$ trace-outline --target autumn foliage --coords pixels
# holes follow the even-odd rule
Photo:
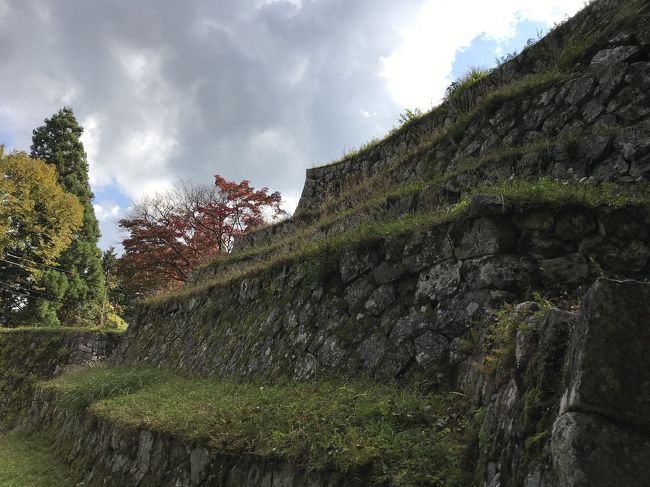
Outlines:
[[[120,226],[129,232],[129,236],[123,242],[125,252],[120,261],[120,271],[126,287],[139,297],[149,296],[183,284],[192,268],[231,250],[234,238],[251,228],[264,223],[265,217],[276,218],[285,212],[280,208],[281,197],[278,192],[269,194],[268,189],[255,190],[246,179],[239,183],[228,181],[217,174],[214,187],[192,185],[182,181],[167,193],[144,199],[136,203],[129,218],[120,220]]]
[[[0,145],[0,324],[10,325],[35,321],[40,324],[57,324],[53,309],[57,310],[62,297],[53,266],[58,264],[58,257],[72,242],[76,233],[82,226],[83,208],[75,196],[64,191],[57,181],[56,167],[39,160],[32,159],[22,152],[14,152],[5,156]],[[50,311],[46,309],[49,302],[39,298],[45,296],[53,300]]]

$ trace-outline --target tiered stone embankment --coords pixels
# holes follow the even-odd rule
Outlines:
[[[290,262],[226,284],[210,286],[163,302],[142,305],[130,328],[129,335],[112,359],[117,363],[170,366],[191,374],[310,378],[325,373],[348,375],[366,374],[383,381],[422,373],[450,386],[469,355],[468,337],[474,323],[481,323],[503,303],[529,298],[533,291],[551,295],[563,291],[577,298],[600,275],[638,278],[650,275],[650,214],[647,206],[612,209],[566,204],[525,205],[493,197],[474,197],[467,217],[409,233],[352,244],[305,261]]]
[[[61,373],[67,369],[98,362],[108,357],[115,349],[121,336],[117,334],[75,330],[39,328],[0,329],[0,429],[14,428],[29,406],[36,382],[50,378]]]
[[[191,377],[254,379],[268,382],[351,378],[455,393],[467,409],[466,468],[475,474],[475,485],[484,487],[647,486],[650,401],[648,394],[647,321],[650,314],[650,211],[647,188],[650,177],[650,4],[640,0],[599,0],[463,94],[401,129],[382,142],[339,163],[309,171],[296,218],[239,239],[235,257],[196,270],[183,292],[140,304],[128,333],[110,359],[111,366],[166,368]],[[366,481],[361,472],[355,481],[338,471],[306,472],[302,465],[233,453],[152,427],[142,427],[127,415],[118,420],[77,410],[57,401],[55,393],[45,389],[35,396],[26,428],[31,432],[48,429],[70,446],[64,455],[77,462],[84,455],[90,482],[99,485],[343,485]],[[480,194],[468,190],[479,182],[509,180],[519,191]],[[423,485],[442,485],[431,476]]]
[[[361,477],[348,481],[353,478],[337,472],[308,472],[298,467],[279,460],[260,458],[248,455],[227,455],[171,434],[143,429],[100,417],[84,411],[77,411],[57,404],[55,392],[40,391],[34,398],[25,431],[33,435],[44,430],[56,431],[56,437],[65,460],[89,472],[83,476],[85,486],[130,486],[153,487],[219,486],[228,487],[254,486],[267,487],[326,487],[340,485],[369,485]]]
[[[647,118],[650,113],[650,66],[648,59],[650,44],[647,35],[647,9],[644,16],[633,10],[646,8],[632,1],[619,9],[635,19],[616,14],[596,35],[593,28],[608,9],[613,9],[612,2],[600,1],[463,93],[464,104],[452,99],[378,144],[339,163],[308,170],[304,191],[296,215],[293,219],[252,232],[236,241],[234,251],[239,252],[282,240],[284,246],[292,244],[286,240],[296,232],[311,226],[308,238],[342,232],[359,223],[406,213],[430,210],[442,200],[453,201],[470,186],[479,182],[513,177],[528,178],[547,176],[578,182],[616,181],[630,183],[647,180],[650,172],[650,147],[644,134],[648,132]],[[218,264],[200,268],[189,279],[196,282],[221,272]],[[571,48],[558,41],[582,42],[584,51],[577,50],[573,64],[562,64]],[[375,207],[369,208],[367,202],[374,199]]]

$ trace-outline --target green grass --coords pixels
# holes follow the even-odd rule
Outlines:
[[[467,201],[462,201],[457,204],[444,206],[436,211],[425,213],[410,214],[389,220],[364,224],[354,227],[350,231],[320,238],[309,239],[300,239],[296,248],[283,249],[277,244],[269,245],[266,249],[275,248],[279,251],[259,260],[252,260],[248,262],[239,258],[234,260],[224,259],[222,263],[243,262],[239,267],[220,269],[218,275],[212,278],[203,280],[197,284],[148,298],[140,303],[159,304],[175,298],[191,296],[233,281],[255,275],[286,264],[304,262],[337,252],[346,245],[380,239],[389,236],[398,235],[433,226],[457,219],[466,214],[468,208]]]
[[[43,387],[55,392],[64,405],[86,405],[92,413],[134,427],[170,433],[229,454],[247,454],[269,458],[279,458],[311,470],[333,469],[352,474],[369,469],[373,483],[387,481],[395,485],[462,485],[461,459],[464,424],[462,420],[463,398],[457,394],[430,394],[388,385],[337,382],[293,383],[270,385],[174,377],[159,371],[123,369],[93,369],[69,374],[47,383]],[[141,377],[158,379],[146,384],[133,380]]]
[[[19,326],[17,327],[0,327],[0,333],[56,333],[79,332],[88,332],[106,335],[121,335],[125,333],[125,330],[117,330],[95,327],[72,327],[58,326],[54,327],[48,326],[44,326],[40,327],[36,326]]]
[[[86,368],[55,379],[42,385],[43,389],[56,391],[58,400],[62,404],[69,409],[82,410],[102,399],[118,395],[126,395],[138,391],[144,387],[171,379],[171,375],[167,372],[155,369],[135,369],[119,367],[113,368],[107,368],[100,366]]]
[[[0,487],[73,487],[78,485],[69,469],[60,464],[52,446],[42,438],[27,438],[15,432],[0,434]]]
[[[524,97],[531,93],[540,91],[556,83],[564,81],[576,76],[576,74],[571,75],[560,71],[548,71],[548,72],[529,74],[506,85],[500,86],[486,94],[481,100],[479,104],[470,109],[464,114],[460,116],[456,120],[441,137],[456,143],[461,140],[471,122],[479,118],[490,114],[494,109],[507,101],[520,97]]]
[[[468,194],[483,194],[503,196],[522,203],[551,205],[568,204],[573,203],[595,208],[602,207],[622,208],[623,207],[650,203],[650,189],[647,185],[641,186],[635,190],[631,188],[611,183],[602,183],[598,185],[579,184],[572,181],[560,181],[545,177],[533,181],[521,180],[502,181],[493,183],[487,182],[472,188]]]
[[[472,67],[462,76],[451,84],[446,91],[447,100],[459,97],[461,95],[469,88],[490,74],[491,70],[485,67],[478,66],[480,67]]]
[[[611,207],[618,208],[633,205],[645,205],[650,203],[650,186],[640,186],[634,189],[605,182],[597,186],[556,180],[546,177],[535,180],[514,180],[483,183],[470,188],[456,204],[442,204],[437,209],[427,212],[414,213],[352,227],[349,231],[319,238],[314,232],[309,239],[305,231],[287,240],[252,249],[245,253],[221,260],[222,267],[217,276],[173,292],[152,297],[143,302],[153,304],[162,303],[177,297],[194,295],[235,280],[262,273],[285,264],[314,261],[337,252],[344,246],[412,232],[466,217],[471,197],[478,194],[503,196],[524,204],[544,204],[551,205],[576,204],[591,207]],[[224,266],[237,262],[242,264],[230,269]],[[484,164],[482,158],[469,164]],[[387,197],[398,197],[398,193]],[[278,251],[264,255],[272,250]],[[372,199],[367,204],[374,204]],[[296,246],[290,245],[295,240]],[[460,168],[461,173],[467,169]]]
[[[0,329],[0,397],[4,398],[0,407],[0,429],[13,429],[27,413],[33,394],[34,385],[40,381],[50,377],[54,372],[58,364],[68,364],[72,352],[68,338],[80,330],[68,328],[39,327],[33,328],[24,327]],[[100,334],[106,331],[95,331]]]

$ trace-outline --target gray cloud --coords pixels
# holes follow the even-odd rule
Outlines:
[[[28,148],[31,130],[63,104],[71,104],[87,130],[85,140],[91,166],[91,177],[95,186],[115,184],[131,196],[156,189],[179,177],[209,183],[216,172],[232,179],[246,179],[292,196],[300,191],[306,167],[327,162],[391,126],[401,109],[393,102],[381,73],[381,57],[390,55],[400,41],[395,29],[412,20],[422,1],[330,0],[278,1],[242,0],[181,2],[174,0],[156,1],[62,0],[55,2],[31,0],[0,0],[0,89],[3,99],[0,110],[1,131],[14,133],[17,147]],[[367,119],[362,110],[376,115]]]

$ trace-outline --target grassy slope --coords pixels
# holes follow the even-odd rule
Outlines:
[[[453,394],[425,394],[393,386],[362,383],[322,382],[267,385],[174,377],[164,372],[148,370],[94,368],[75,372],[46,383],[43,387],[55,391],[62,406],[76,408],[88,408],[95,414],[139,428],[168,432],[194,442],[204,443],[223,453],[278,457],[309,469],[334,469],[350,473],[369,467],[374,482],[387,481],[394,485],[458,485],[462,476],[461,462],[463,437],[462,399]]]
[[[596,186],[582,185],[545,178],[541,178],[533,181],[523,180],[502,181],[497,183],[487,183],[469,189],[457,204],[440,206],[436,211],[406,215],[385,221],[362,224],[345,232],[322,238],[302,239],[299,245],[286,251],[280,247],[288,241],[283,240],[238,254],[234,254],[222,260],[222,264],[242,262],[239,266],[229,269],[225,268],[215,277],[184,288],[150,298],[145,302],[160,303],[176,297],[198,294],[214,287],[266,271],[279,265],[321,258],[337,251],[345,245],[407,233],[463,218],[467,215],[470,198],[476,194],[502,196],[524,204],[555,205],[570,204],[578,204],[590,207],[624,207],[630,205],[647,205],[650,201],[650,188],[646,185],[630,188],[609,183],[604,183]],[[296,235],[287,237],[294,240]],[[297,237],[305,237],[302,233]]]
[[[50,446],[45,440],[34,438],[28,439],[16,433],[0,434],[0,487],[74,487],[77,483],[69,469],[57,463],[57,459]]]
[[[569,28],[574,22],[563,23],[548,35],[548,39],[560,37],[565,47],[559,48],[552,42],[543,41],[532,46],[526,46],[525,50],[533,52],[535,57],[543,61],[547,71],[532,72],[508,84],[490,87],[485,95],[472,102],[450,127],[423,138],[420,144],[405,156],[409,159],[418,157],[443,140],[456,140],[461,138],[470,122],[483,116],[495,107],[509,100],[514,100],[546,88],[552,84],[576,77],[580,74],[573,65],[580,57],[586,55],[599,39],[609,38],[616,33],[639,23],[639,18],[647,18],[650,9],[644,0],[623,0],[605,30],[571,32]],[[375,206],[398,194],[415,193],[426,185],[437,184],[458,174],[438,175],[431,181],[423,181],[408,184],[395,190],[392,183],[385,187],[382,178],[387,175],[381,173],[344,192],[332,201],[326,201],[317,213],[321,216],[315,223],[309,224],[295,234],[269,245],[263,245],[224,260],[230,261],[247,260],[260,254],[280,251],[295,240],[310,240],[320,227],[324,227],[352,213],[362,212],[371,206]],[[383,140],[373,140],[358,151],[328,165],[341,163],[385,143],[398,134],[409,130],[411,125],[423,117],[415,117],[402,126],[394,130]],[[502,147],[494,152],[494,156],[506,156],[508,152],[538,152],[554,142],[550,139],[533,144],[540,147]],[[346,199],[352,197],[359,192],[357,200],[365,202],[343,212],[340,207]],[[478,168],[485,161],[477,160],[465,162],[457,173],[469,172]],[[454,92],[461,93],[467,89],[462,82]],[[241,273],[237,272],[235,277],[241,277]]]

